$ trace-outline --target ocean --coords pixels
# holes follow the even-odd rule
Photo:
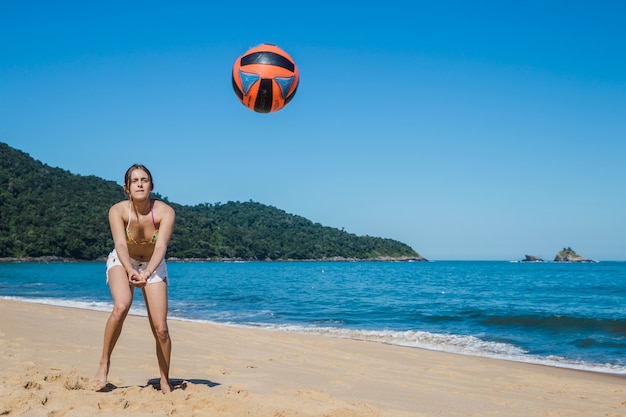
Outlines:
[[[626,262],[572,263],[516,263],[501,261],[440,261],[436,262],[237,262],[169,263],[170,320],[210,322],[236,326],[259,327],[392,344],[434,350],[600,372],[626,375]],[[0,263],[0,297],[28,302],[104,311],[110,311],[112,304],[105,278],[105,263]],[[132,314],[145,315],[146,311],[140,291],[136,290]]]

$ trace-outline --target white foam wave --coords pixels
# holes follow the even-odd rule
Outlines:
[[[112,311],[113,304],[109,302],[86,301],[49,298],[32,298],[10,297],[6,296],[0,298],[4,299],[17,301],[37,304],[41,304],[62,307],[81,309],[88,310],[108,312]],[[147,311],[141,307],[131,307],[129,314],[143,316],[147,316]]]
[[[297,326],[273,326],[273,328],[288,331],[375,342],[472,356],[484,357],[556,367],[604,373],[616,374],[626,376],[626,366],[593,363],[578,361],[556,356],[545,357],[528,354],[525,350],[511,344],[486,341],[476,337],[445,334],[438,334],[420,331],[393,331],[387,330],[377,331],[354,330],[335,328],[313,328]]]

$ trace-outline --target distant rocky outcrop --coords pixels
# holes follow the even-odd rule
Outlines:
[[[598,262],[593,260],[586,258],[578,254],[572,249],[569,247],[558,252],[553,262],[572,262],[585,263]]]
[[[531,255],[525,255],[525,259],[524,259],[520,262],[544,262],[544,260],[538,257]]]

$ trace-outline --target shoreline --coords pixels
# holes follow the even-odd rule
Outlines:
[[[146,317],[129,316],[114,355],[109,381],[115,388],[107,392],[94,392],[90,385],[99,357],[104,324],[109,313],[0,299],[0,313],[5,318],[0,328],[0,364],[4,377],[0,383],[0,413],[11,415],[48,415],[73,411],[79,415],[106,415],[147,416],[171,414],[237,416],[245,415],[298,417],[309,416],[355,417],[454,416],[573,416],[618,416],[626,412],[626,389],[622,376],[426,350],[379,343],[274,330],[225,326],[217,324],[170,320],[170,330],[173,340],[172,377],[178,388],[165,397],[149,384],[158,374],[153,340]]]
[[[476,347],[470,342],[458,344],[458,339],[476,339],[472,336],[460,336],[414,331],[396,331],[382,330],[348,329],[328,327],[310,327],[295,325],[278,325],[222,322],[209,320],[174,316],[170,315],[167,320],[230,328],[284,332],[291,334],[333,338],[364,342],[386,344],[392,346],[479,358],[498,360],[533,365],[610,375],[626,379],[626,367],[609,363],[580,361],[554,356],[540,356],[524,353],[498,352],[492,347],[486,351]],[[0,301],[4,300],[46,306],[108,313],[112,307],[111,303],[75,302],[69,303],[64,300],[58,302],[48,299],[9,297],[0,297]],[[129,316],[143,318],[148,317],[144,307],[139,308],[135,307],[129,312]],[[423,333],[427,335],[427,342],[416,341],[415,334]],[[454,340],[446,340],[450,336]],[[407,337],[407,333],[413,334]]]

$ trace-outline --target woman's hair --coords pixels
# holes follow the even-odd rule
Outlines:
[[[133,171],[137,169],[140,169],[146,172],[150,181],[151,185],[150,191],[154,190],[154,184],[152,175],[148,168],[141,164],[133,164],[133,165],[129,167],[125,174],[124,187],[126,193],[130,188],[131,176]]]

